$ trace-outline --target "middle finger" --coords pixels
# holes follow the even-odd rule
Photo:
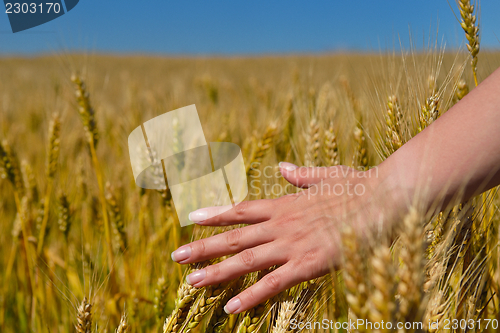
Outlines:
[[[197,262],[220,257],[226,255],[237,253],[248,248],[257,246],[272,241],[274,238],[272,234],[268,232],[263,232],[262,224],[257,224],[234,229],[214,236],[198,240],[182,246],[172,253],[172,259],[178,263],[185,264]]]

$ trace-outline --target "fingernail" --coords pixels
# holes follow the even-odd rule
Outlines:
[[[189,213],[188,217],[190,221],[195,222],[200,222],[206,220],[208,215],[206,209],[199,209],[190,213]]]
[[[241,302],[239,298],[234,298],[228,302],[224,307],[224,311],[228,314],[231,314],[237,311],[241,306]]]
[[[298,168],[298,166],[291,163],[285,162],[280,162],[279,165],[279,167],[286,170],[287,171],[292,171]]]
[[[206,273],[205,269],[201,269],[190,274],[186,277],[186,281],[188,284],[193,285],[201,281],[206,277]]]
[[[178,249],[171,253],[171,257],[173,261],[178,262],[185,260],[189,258],[191,254],[191,248],[189,245],[185,245],[178,248]]]

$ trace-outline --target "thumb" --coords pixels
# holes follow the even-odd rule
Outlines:
[[[280,171],[283,177],[290,183],[298,187],[303,188],[307,188],[319,182],[324,179],[333,177],[338,176],[338,167],[299,167],[291,163],[285,162],[280,162],[279,165]],[[331,176],[332,172],[335,172],[335,175]]]

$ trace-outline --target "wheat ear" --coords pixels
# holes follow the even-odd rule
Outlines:
[[[356,144],[354,159],[353,166],[360,167],[365,169],[368,167],[367,144],[365,133],[360,123],[358,123],[355,128],[353,133]]]
[[[368,303],[368,309],[369,319],[373,322],[377,322],[379,323],[391,321],[393,313],[395,307],[394,300],[393,276],[394,272],[391,254],[389,247],[384,244],[381,244],[374,249],[371,261],[371,268],[370,280],[374,288],[369,294]],[[374,332],[384,332],[391,331],[386,328],[375,329]]]
[[[161,321],[165,317],[166,313],[167,304],[168,298],[168,285],[167,281],[164,277],[160,277],[157,282],[157,286],[155,290],[154,308],[156,313],[157,318]]]
[[[213,304],[213,311],[207,326],[205,329],[205,333],[220,333],[224,331],[228,322],[229,316],[224,310],[223,307],[227,302],[230,299],[238,294],[241,290],[245,282],[245,277],[240,277],[233,282],[229,286],[217,301]]]
[[[38,190],[34,173],[32,168],[30,164],[25,160],[24,159],[21,163],[21,170],[23,182],[24,187],[26,195],[30,201],[30,202],[34,202],[38,201]]]
[[[204,293],[201,293],[191,310],[189,323],[188,321],[186,333],[190,332],[197,327],[207,314],[215,307],[220,305],[221,300],[226,298],[226,295],[231,292],[231,286],[236,283],[236,279],[228,283],[225,283],[214,286],[206,287]]]
[[[191,307],[195,301],[197,296],[199,292],[204,291],[204,288],[196,288],[190,285],[186,282],[182,282],[177,291],[177,297],[175,300],[175,307],[171,314],[165,321],[163,327],[163,333],[169,333],[178,332],[182,326],[187,317]],[[209,262],[203,262],[195,264],[191,264],[185,274],[189,274],[194,271],[201,269],[207,266]]]
[[[18,193],[21,198],[24,194],[24,188],[21,173],[17,156],[10,146],[7,140],[3,140],[0,145],[0,178],[8,180],[12,184],[14,188]]]
[[[71,80],[76,86],[76,94],[78,105],[78,111],[82,120],[84,128],[88,143],[97,146],[98,141],[99,137],[97,126],[95,118],[95,112],[90,102],[90,98],[85,84],[78,75],[72,75]]]
[[[126,314],[123,314],[120,321],[119,325],[116,330],[115,333],[128,333],[129,331],[129,326],[127,321],[127,317]]]
[[[461,19],[461,26],[465,33],[467,41],[468,41],[467,48],[471,56],[471,65],[476,86],[478,85],[477,72],[477,67],[479,48],[480,43],[479,40],[479,27],[476,16],[474,12],[475,7],[470,0],[460,0],[458,1]]]
[[[397,98],[394,94],[388,97],[387,108],[386,123],[387,127],[386,134],[386,146],[391,154],[401,147],[403,145],[402,134],[402,115],[401,108]]]
[[[266,301],[249,310],[245,312],[244,316],[241,320],[236,330],[237,333],[251,333],[258,332],[264,313],[266,309]]]
[[[428,98],[427,97],[425,104],[421,106],[421,111],[419,115],[420,125],[418,131],[420,132],[434,121],[439,117],[439,95],[435,94]]]
[[[457,84],[457,88],[455,94],[455,99],[458,101],[462,99],[466,95],[469,93],[469,88],[465,80],[461,79],[462,80],[459,80]]]
[[[400,264],[398,267],[398,273],[399,281],[397,289],[400,301],[398,314],[399,320],[404,320],[409,322],[415,319],[415,313],[418,309],[420,303],[422,292],[423,251],[423,221],[421,216],[415,208],[411,208],[403,222],[403,231],[401,235],[401,239],[402,247],[400,251]]]
[[[120,251],[123,253],[126,251],[128,243],[127,241],[127,237],[120,207],[114,194],[114,189],[108,181],[106,184],[106,192],[105,196],[109,207],[109,211],[110,219],[112,223],[111,225],[113,233],[113,241],[115,251]]]
[[[175,308],[171,315],[167,319],[164,325],[163,329],[163,333],[178,332],[181,326],[186,318],[193,303],[195,299],[196,294],[198,293],[199,289],[193,287],[186,283],[182,283],[178,290],[177,297],[175,301]]]
[[[344,261],[344,270],[343,270],[346,293],[346,298],[352,314],[354,316],[353,320],[362,319],[366,319],[367,311],[366,305],[367,297],[367,288],[363,272],[363,265],[362,254],[356,234],[351,226],[346,225],[342,231],[342,246]]]
[[[247,176],[251,176],[254,172],[253,170],[257,169],[260,165],[264,157],[268,152],[272,146],[273,140],[277,133],[277,127],[275,123],[271,123],[267,128],[263,136],[259,141],[254,149],[253,149],[251,158],[246,170]]]
[[[287,333],[289,329],[291,319],[294,313],[295,302],[291,301],[285,301],[280,303],[280,306],[276,322],[272,330],[272,333]]]
[[[62,193],[59,195],[58,202],[58,223],[59,229],[63,234],[66,240],[67,240],[71,225],[71,218],[70,205],[66,194]]]
[[[320,135],[320,130],[318,121],[316,118],[312,118],[309,124],[309,130],[307,140],[306,152],[305,161],[306,166],[317,166],[319,165]]]
[[[80,333],[91,333],[92,331],[92,304],[88,302],[87,298],[85,297],[84,297],[77,311],[77,323],[75,326],[77,332]]]
[[[324,147],[324,151],[326,158],[328,166],[335,166],[340,164],[339,152],[338,151],[337,137],[335,133],[334,128],[333,121],[330,121],[328,129],[324,131],[325,142]]]

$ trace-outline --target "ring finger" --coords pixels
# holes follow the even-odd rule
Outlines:
[[[268,268],[274,265],[280,265],[286,262],[286,258],[281,251],[276,251],[276,246],[273,242],[252,248],[247,249],[234,256],[227,259],[219,263],[194,272],[186,277],[186,282],[196,287],[201,287],[216,284],[234,279],[248,273]]]

